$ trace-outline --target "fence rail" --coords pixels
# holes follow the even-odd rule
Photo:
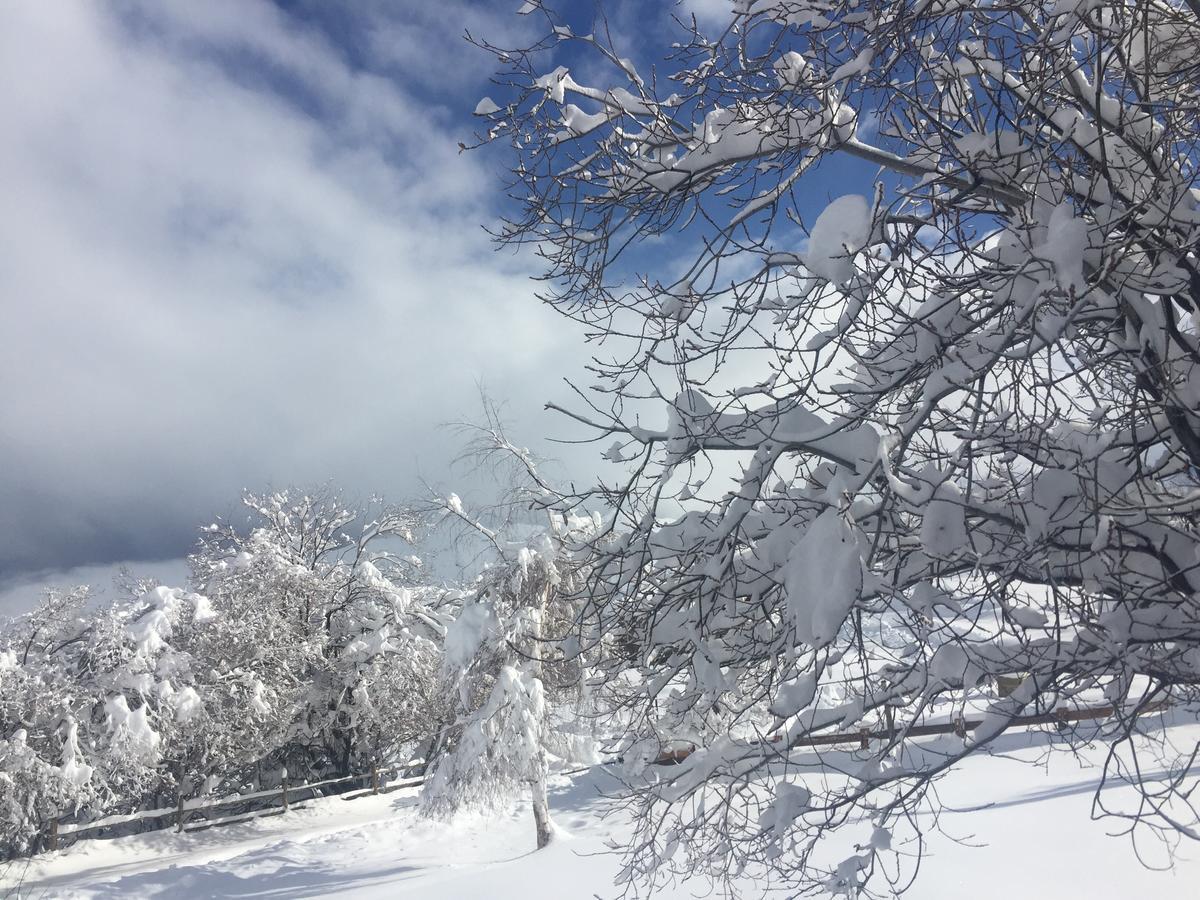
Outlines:
[[[959,716],[948,722],[909,726],[905,728],[887,727],[875,730],[865,729],[855,732],[844,732],[828,735],[816,735],[796,740],[791,747],[826,746],[857,742],[864,750],[871,740],[892,740],[898,737],[902,738],[954,734],[961,737],[983,724],[983,719],[970,719]],[[1048,724],[1059,725],[1071,722],[1104,719],[1114,716],[1119,710],[1110,704],[1098,707],[1072,708],[1060,708],[1051,712],[1010,718],[1001,731]],[[1127,710],[1138,716],[1162,710],[1168,707],[1167,701],[1159,701],[1135,710]]]
[[[305,802],[320,796],[327,788],[355,783],[364,785],[359,789],[344,792],[343,799],[373,794],[382,794],[423,784],[423,776],[386,780],[389,775],[404,775],[422,767],[424,761],[418,760],[397,766],[372,769],[363,773],[311,782],[293,783],[285,776],[277,788],[207,800],[189,799],[181,794],[175,806],[114,815],[87,822],[60,822],[57,818],[49,820],[39,850],[58,850],[85,837],[111,838],[137,832],[161,830],[174,826],[178,832],[193,832],[283,814],[298,802]],[[233,807],[244,807],[225,815],[211,816],[213,812]],[[162,823],[152,827],[145,827],[154,822]],[[309,797],[297,798],[307,792]]]
[[[896,727],[890,723],[882,729],[865,729],[802,737],[792,742],[789,749],[857,744],[860,749],[866,749],[872,740],[884,740],[889,742],[897,738],[903,739],[928,736],[956,734],[961,737],[978,728],[984,721],[980,718],[968,718],[959,716],[945,722]],[[1017,728],[1045,725],[1064,725],[1070,722],[1102,719],[1114,716],[1119,710],[1111,705],[1075,709],[1062,708],[1046,713],[1014,717],[1005,724],[1001,732]],[[653,762],[657,765],[671,765],[681,763],[697,749],[692,745],[663,751]],[[1125,711],[1140,716],[1163,710],[1170,706],[1166,700],[1147,704],[1139,709]],[[766,739],[772,744],[780,743],[782,738],[779,734]]]

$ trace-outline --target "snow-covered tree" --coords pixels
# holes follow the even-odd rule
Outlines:
[[[63,668],[46,666],[44,661],[50,652],[72,642],[80,628],[80,613],[89,596],[85,588],[69,592],[50,591],[36,611],[13,622],[0,643],[0,848],[0,859],[37,847],[45,824],[52,816],[69,814],[96,801],[92,772],[79,745],[77,710],[72,706],[73,693]]]
[[[446,632],[442,676],[455,701],[442,732],[422,799],[424,813],[445,818],[464,808],[498,811],[529,790],[539,849],[549,844],[554,832],[545,785],[552,758],[572,760],[595,755],[586,727],[580,727],[584,700],[583,655],[565,645],[579,613],[575,595],[583,580],[582,564],[574,552],[594,527],[593,519],[561,515],[552,508],[557,496],[541,475],[530,453],[508,442],[490,406],[487,425],[476,428],[471,454],[475,460],[500,461],[496,468],[513,489],[500,508],[509,513],[515,505],[539,508],[545,523],[540,527],[508,521],[493,527],[481,521],[454,493],[437,503],[446,518],[486,545],[487,566],[479,577],[463,588],[459,613]]]
[[[436,690],[443,625],[435,608],[441,594],[422,583],[420,560],[410,553],[418,518],[407,510],[375,503],[364,509],[352,508],[333,492],[298,496],[292,491],[246,496],[245,503],[252,513],[252,528],[240,529],[227,524],[210,527],[192,561],[196,581],[216,612],[239,623],[225,646],[206,648],[202,653],[229,683],[242,685],[251,693],[248,702],[279,718],[276,727],[283,730],[274,752],[293,774],[350,775],[407,750],[432,732],[441,702]]]
[[[0,772],[7,810],[3,821],[14,853],[28,850],[51,820],[67,817],[86,819],[109,813],[129,812],[175,800],[181,783],[180,748],[187,743],[185,724],[199,708],[192,657],[172,642],[186,643],[186,631],[206,620],[207,600],[188,591],[139,585],[135,595],[98,609],[87,610],[88,594],[86,587],[64,594],[50,590],[43,605],[0,630]],[[253,726],[243,714],[243,732]]]
[[[438,680],[445,615],[436,609],[445,591],[424,585],[417,560],[409,552],[415,515],[380,504],[352,510],[334,494],[299,497],[283,492],[245,498],[253,514],[249,529],[210,525],[192,559],[195,591],[130,580],[123,595],[105,606],[90,604],[88,589],[49,593],[41,607],[0,628],[0,842],[14,854],[34,848],[50,820],[88,820],[105,815],[173,805],[180,796],[230,792],[276,779],[283,765],[296,776],[355,775],[406,756],[436,730],[446,707]]]
[[[498,231],[500,241],[532,244],[545,262],[545,299],[608,338],[590,390],[568,415],[595,429],[627,476],[580,499],[612,505],[611,542],[593,567],[591,632],[620,634],[607,679],[638,725],[626,760],[653,758],[659,743],[686,735],[702,747],[677,772],[644,788],[645,825],[632,851],[631,876],[683,869],[722,876],[742,864],[769,864],[802,886],[854,895],[877,874],[903,887],[912,867],[883,866],[889,847],[917,853],[931,778],[990,744],[1017,715],[1103,699],[1115,705],[1109,775],[1140,787],[1139,803],[1110,811],[1141,827],[1195,835],[1187,764],[1195,747],[1168,758],[1166,782],[1141,779],[1137,712],[1165,698],[1195,714],[1200,671],[1197,473],[1200,469],[1200,205],[1200,8],[1191,0],[1039,3],[853,0],[735,0],[725,28],[683,23],[660,54],[614,47],[606,21],[561,16],[535,0],[521,10],[545,22],[545,38],[530,48],[498,48],[497,90],[475,110],[488,124],[481,141],[510,148],[517,214]],[[990,677],[1022,677],[1012,695],[992,701],[979,728],[946,755],[922,754],[907,730]],[[844,778],[804,778],[820,762],[787,749],[830,727],[876,729],[895,722]]]

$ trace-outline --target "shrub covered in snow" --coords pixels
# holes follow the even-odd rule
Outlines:
[[[0,841],[11,853],[29,850],[52,819],[88,820],[99,816],[174,805],[179,795],[242,789],[286,765],[296,778],[360,773],[403,757],[433,732],[445,706],[437,681],[444,627],[438,607],[443,592],[418,581],[419,562],[405,551],[412,539],[415,516],[393,508],[349,509],[334,496],[295,498],[280,493],[245,498],[254,513],[250,529],[210,526],[192,560],[195,590],[131,583],[127,596],[103,608],[89,609],[87,588],[65,593],[51,591],[41,607],[0,629]]]
[[[296,776],[346,775],[391,758],[431,733],[441,702],[435,687],[443,625],[437,608],[442,592],[420,582],[420,561],[411,554],[415,515],[390,507],[351,510],[336,496],[300,496],[278,493],[245,498],[255,523],[248,533],[226,526],[204,533],[201,550],[192,559],[195,576],[217,617],[236,623],[224,646],[206,647],[203,657],[214,666],[212,677],[228,689],[219,700],[239,709],[251,708],[280,763]]]

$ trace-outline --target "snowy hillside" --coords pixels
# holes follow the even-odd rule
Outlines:
[[[619,786],[613,777],[600,768],[554,783],[550,796],[561,835],[548,849],[533,853],[533,826],[527,805],[497,821],[468,817],[446,826],[417,819],[415,791],[344,801],[332,797],[260,822],[184,835],[164,832],[110,841],[91,841],[28,861],[21,897],[103,898],[318,897],[494,898],[500,900],[612,897],[619,859],[605,853],[606,841],[624,842],[629,834],[629,818],[603,796]],[[1100,750],[1094,747],[1081,761],[1054,757],[1049,770],[1026,763],[1037,759],[1045,737],[1035,734],[1006,735],[996,756],[971,758],[942,784],[944,834],[932,835],[928,862],[910,896],[932,900],[1003,900],[1052,896],[1106,900],[1143,895],[1162,900],[1194,899],[1200,871],[1200,848],[1180,846],[1174,871],[1157,871],[1138,864],[1128,838],[1108,836],[1114,822],[1088,822]],[[705,896],[708,885],[695,881],[654,894],[660,898]],[[1138,845],[1147,863],[1160,866],[1169,860],[1162,845],[1144,841]],[[1196,740],[1200,725],[1170,729],[1172,741]],[[759,888],[787,886],[739,882],[752,897]]]

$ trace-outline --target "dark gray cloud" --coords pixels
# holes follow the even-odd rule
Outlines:
[[[479,380],[508,401],[515,431],[525,441],[567,428],[539,411],[544,401],[562,393],[559,376],[581,373],[584,353],[578,331],[534,300],[523,262],[491,250],[480,226],[492,217],[498,189],[493,160],[455,148],[471,122],[446,104],[484,77],[480,61],[458,37],[468,17],[494,14],[465,4],[459,16],[420,19],[431,39],[381,17],[365,23],[352,49],[315,24],[260,1],[166,4],[25,3],[8,5],[0,38],[0,166],[7,192],[0,214],[0,292],[4,309],[0,374],[0,580],[43,568],[178,556],[191,544],[195,526],[232,508],[242,488],[334,481],[354,491],[417,495],[423,479],[444,482],[455,439],[437,424],[472,412]],[[346,14],[369,15],[368,3]]]

